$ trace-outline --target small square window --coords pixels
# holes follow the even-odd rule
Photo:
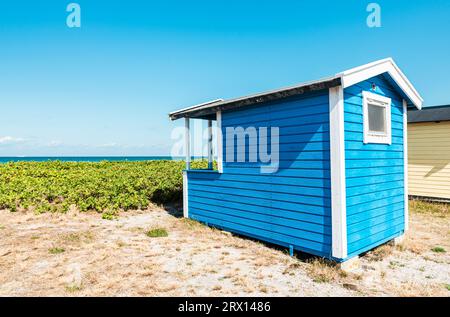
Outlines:
[[[363,100],[364,138],[364,143],[391,144],[391,99],[372,93],[364,91],[363,94]]]
[[[369,133],[377,133],[386,134],[386,109],[385,107],[372,104],[368,103],[368,113],[369,129]]]

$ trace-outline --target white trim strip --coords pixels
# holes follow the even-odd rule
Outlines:
[[[213,138],[212,133],[212,120],[208,120],[208,138],[207,142],[208,160],[208,169],[212,170],[213,168],[213,149],[212,142]]]
[[[247,96],[228,100],[219,99],[179,110],[169,114],[172,120],[174,120],[171,116],[181,114],[181,116],[185,116],[184,112],[194,111],[207,109],[212,107],[216,107],[247,99],[260,97],[275,93],[284,91],[296,88],[300,88],[323,83],[328,81],[332,81],[340,78],[343,89],[368,79],[388,72],[390,75],[400,88],[415,106],[419,109],[421,109],[423,104],[423,99],[412,84],[396,64],[392,58],[387,58],[341,72],[334,76],[315,81],[304,83],[298,85]]]
[[[221,111],[218,111],[216,115],[217,123],[217,157],[218,171],[219,173],[223,173],[223,143],[222,122],[222,115]]]
[[[409,228],[409,194],[408,171],[408,118],[407,101],[403,99],[403,128],[404,133],[403,137],[404,151],[404,198],[405,204],[404,209],[405,233]]]
[[[208,101],[203,103],[188,107],[175,111],[169,113],[169,117],[170,116],[177,113],[189,110],[194,110],[192,109],[203,107],[209,105],[213,105],[217,103],[222,102],[225,100],[223,99],[214,99],[216,100]]]
[[[183,171],[183,214],[184,218],[189,218],[188,201],[188,173],[187,171]]]
[[[423,104],[423,99],[411,83],[400,69],[395,63],[392,58],[385,59],[371,63],[345,71],[339,74],[342,78],[342,84],[344,89],[366,80],[384,73],[388,73],[411,101],[418,109],[421,109]]]
[[[345,167],[345,153],[344,130],[344,111],[343,86],[329,88],[330,118],[330,148],[331,170],[332,214],[332,257],[344,260],[347,256],[347,234],[346,211],[346,190]]]
[[[185,118],[185,143],[186,159],[185,157],[186,163],[186,170],[189,170],[190,168],[191,159],[190,144],[190,120],[189,118]]]

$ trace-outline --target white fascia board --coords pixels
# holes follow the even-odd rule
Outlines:
[[[388,73],[414,105],[420,110],[423,104],[423,99],[411,83],[395,63],[392,58],[388,58],[348,70],[338,74],[342,79],[342,84],[344,89],[366,80],[384,73]]]
[[[213,105],[217,103],[222,102],[225,100],[223,99],[214,99],[216,100],[209,101],[199,104],[188,107],[175,111],[169,113],[169,117],[170,116],[177,113],[181,112],[185,112],[186,111],[191,110],[209,105]]]

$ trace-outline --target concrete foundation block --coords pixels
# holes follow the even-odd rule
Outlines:
[[[361,268],[361,262],[359,257],[355,257],[343,262],[338,264],[338,266],[342,271],[347,272],[352,272],[357,270]]]
[[[394,246],[401,245],[404,241],[405,237],[403,234],[402,236],[395,238],[389,242],[390,245]]]

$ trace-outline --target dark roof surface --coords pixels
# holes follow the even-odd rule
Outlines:
[[[284,88],[276,90],[229,100],[217,100],[180,110],[169,114],[169,116],[173,121],[183,117],[192,118],[200,118],[215,115],[218,110],[223,111],[259,104],[270,101],[274,101],[285,98],[303,94],[308,92],[322,90],[341,85],[341,77],[332,77],[316,81],[300,84],[296,86]]]
[[[425,107],[420,110],[414,110],[408,111],[408,123],[432,122],[445,121],[450,121],[450,105],[445,105],[447,106]]]
[[[423,99],[408,79],[395,63],[392,58],[387,58],[382,60],[377,61],[344,71],[330,77],[315,81],[300,84],[293,86],[237,98],[226,100],[220,99],[196,105],[173,112],[169,114],[170,119],[175,120],[182,118],[193,118],[213,120],[219,111],[226,111],[274,101],[299,95],[314,91],[328,89],[333,87],[340,86],[344,89],[354,85],[359,82],[370,79],[375,76],[382,75],[387,76],[392,82],[395,88],[401,92],[403,99],[407,100],[408,104],[414,105],[416,108],[421,109],[423,104]]]

